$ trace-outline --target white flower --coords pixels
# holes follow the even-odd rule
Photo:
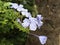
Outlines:
[[[14,3],[11,3],[12,6],[10,7],[16,9],[18,8],[18,4]]]
[[[39,36],[39,39],[42,45],[44,45],[45,44],[47,40],[47,36]]]

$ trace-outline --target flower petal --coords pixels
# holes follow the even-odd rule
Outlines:
[[[39,36],[39,39],[42,45],[43,44],[44,45],[45,44],[47,40],[47,36]]]
[[[18,6],[23,8],[23,5],[21,4]]]
[[[39,21],[37,25],[38,27],[39,30],[40,28],[43,24],[43,22],[41,20],[40,23]]]
[[[40,20],[38,21],[43,20],[43,17],[41,15],[37,15],[37,20]]]
[[[31,23],[29,28],[31,29],[29,30],[35,31],[37,29],[37,25],[35,23]]]
[[[28,27],[30,23],[26,22],[22,23],[22,25],[25,29],[26,28]]]
[[[23,15],[27,17],[31,17],[31,14],[28,12],[21,12],[22,14]]]
[[[19,8],[18,6],[17,11],[21,12],[24,8],[20,7]]]
[[[14,3],[11,3],[12,6],[10,7],[16,9],[18,8],[18,4]]]
[[[23,9],[22,12],[28,12],[28,10],[27,9]]]
[[[29,19],[26,18],[22,21],[25,22],[30,22]]]
[[[31,17],[29,18],[30,22],[33,22],[37,24],[38,23],[36,18]]]
[[[27,27],[31,24],[30,23],[28,19],[24,19],[22,25],[25,29]]]

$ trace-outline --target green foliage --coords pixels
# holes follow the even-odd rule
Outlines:
[[[26,40],[27,34],[20,31],[20,32],[17,30],[12,30],[14,31],[10,31],[9,33],[0,33],[0,45],[24,45]]]
[[[8,5],[9,5],[9,2],[7,3],[4,2],[4,3],[0,1],[0,30],[1,28],[0,33],[2,32],[5,33],[10,31],[12,29],[16,28],[24,32],[29,32],[28,28],[27,30],[20,25],[17,21],[16,19],[20,17],[20,14],[16,11],[12,9],[10,9]]]
[[[32,16],[35,17],[37,13],[37,10],[35,9],[37,9],[35,4],[35,0],[0,0],[0,45],[24,45],[25,41],[26,41],[27,33],[29,33],[29,29],[27,28],[23,28],[20,23],[17,22],[17,18],[20,18],[22,22],[22,19],[25,17],[23,16],[18,12],[15,10],[10,8],[10,2],[18,3],[19,4],[23,4],[25,6],[23,7],[29,10],[30,13],[31,11]]]
[[[35,7],[37,7],[35,3],[35,0],[1,0],[4,1],[11,2],[15,3],[22,4],[25,6],[23,7],[29,10],[30,13],[31,11],[32,16],[35,17],[36,16],[38,12],[37,13],[37,8]]]
[[[24,45],[24,44],[26,40],[27,34],[29,31],[29,30],[22,27],[20,23],[17,22],[17,18],[20,18],[21,17],[20,13],[15,10],[10,8],[10,2],[4,2],[0,1],[0,45]],[[23,16],[22,15],[22,17],[23,17]]]

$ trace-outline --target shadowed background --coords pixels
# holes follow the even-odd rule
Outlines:
[[[43,21],[44,23],[40,30],[37,29],[37,31],[33,32],[30,33],[40,35],[46,35],[48,38],[47,43],[44,45],[59,45],[59,40],[60,26],[60,0],[36,0],[36,4],[38,7],[39,14],[42,14],[43,18],[44,17]],[[26,45],[41,45],[38,38],[37,38],[33,36],[29,35],[27,40]]]

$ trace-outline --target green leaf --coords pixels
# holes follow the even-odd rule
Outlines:
[[[13,22],[17,28],[21,31],[28,33],[29,33],[29,29],[27,28],[22,27],[21,24],[20,25],[17,21],[13,21]]]

